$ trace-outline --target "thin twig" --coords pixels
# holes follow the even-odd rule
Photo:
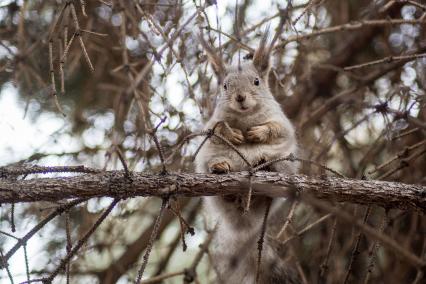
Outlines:
[[[326,280],[326,274],[328,270],[328,263],[333,246],[335,242],[336,231],[337,227],[337,219],[335,216],[334,219],[331,232],[330,237],[327,248],[326,256],[325,256],[324,260],[320,266],[320,270],[319,277],[321,283],[327,283]]]
[[[182,247],[184,252],[186,251],[187,247],[187,245],[185,239],[185,235],[186,231],[191,232],[192,236],[194,233],[194,229],[189,226],[189,225],[184,219],[181,214],[179,204],[177,200],[174,202],[176,205],[176,209],[173,208],[173,204],[172,202],[169,206],[169,208],[176,217],[178,217],[180,228],[180,234],[182,242]]]
[[[406,146],[403,150],[399,152],[392,158],[378,166],[373,170],[369,171],[368,174],[371,174],[376,172],[387,166],[396,160],[405,158],[406,157],[407,157],[410,151],[422,146],[426,144],[426,140],[424,140],[410,146]]]
[[[353,216],[345,211],[331,206],[326,202],[321,201],[310,196],[302,193],[302,199],[306,201],[310,204],[321,209],[331,213],[343,221],[353,225],[364,232],[366,235],[375,239],[379,241],[386,247],[395,253],[395,255],[416,267],[422,268],[426,267],[426,262],[414,254],[410,252],[405,248],[399,245],[397,242],[386,235],[382,234],[373,228],[365,224],[361,221],[353,218]]]
[[[26,271],[27,281],[29,282],[31,281],[30,276],[29,262],[27,248],[27,244],[25,244],[23,245],[24,255],[25,267]]]
[[[143,274],[148,262],[149,256],[152,249],[153,245],[154,242],[157,237],[159,228],[161,223],[162,215],[163,217],[164,209],[166,208],[169,201],[169,198],[163,198],[161,206],[160,211],[155,221],[151,235],[148,243],[146,247],[145,253],[143,257],[143,261],[138,273],[137,277],[135,281],[136,284],[140,284],[142,279]]]
[[[131,179],[130,171],[129,170],[123,154],[118,146],[115,146],[114,148],[124,169],[126,177],[126,178]]]
[[[303,40],[304,39],[308,39],[313,37],[330,33],[340,32],[347,31],[352,31],[367,27],[384,26],[388,26],[406,24],[413,24],[411,25],[420,24],[425,24],[426,22],[419,20],[392,19],[386,19],[382,20],[372,20],[356,21],[340,25],[330,27],[314,31],[308,34],[290,36],[280,44],[275,46],[275,49],[279,48],[283,48],[285,46],[290,42]]]
[[[315,161],[299,158],[296,157],[292,154],[287,155],[289,156],[277,158],[269,161],[267,161],[259,165],[254,168],[253,169],[254,172],[265,168],[278,162],[285,161],[295,162],[296,161],[308,163],[317,166],[338,176],[342,178],[345,178],[345,176],[337,171],[330,168]]]
[[[77,36],[79,39],[80,45],[84,56],[89,67],[92,72],[94,71],[94,68],[92,64],[89,56],[86,49],[81,35],[81,31],[77,16],[75,7],[73,2],[70,3],[72,17],[74,21],[74,24],[76,29],[75,36]]]
[[[405,132],[393,137],[392,140],[396,140],[403,137],[411,134],[416,132],[420,130],[420,129],[416,127],[416,128],[411,129]]]
[[[70,217],[68,211],[65,217],[65,221],[66,237],[67,242],[66,247],[66,252],[68,255],[71,251],[72,247],[71,235],[70,228]],[[70,282],[70,265],[71,261],[69,261],[66,265],[66,284],[69,284]]]
[[[53,61],[53,42],[51,39],[49,42],[49,63],[50,69],[51,87],[52,91],[51,95],[53,96],[54,102],[58,110],[64,117],[66,116],[61,107],[58,100],[57,95],[56,85],[54,72]]]
[[[359,254],[359,247],[363,231],[360,231],[356,239],[354,247],[352,251],[351,258],[349,262],[348,269],[347,269],[343,283],[345,284],[348,283],[349,278],[351,274],[353,268],[353,264],[356,258]],[[365,225],[366,224],[372,209],[370,205],[366,209],[363,220],[363,224]]]
[[[93,225],[86,233],[77,243],[60,263],[58,267],[50,274],[50,276],[43,280],[44,283],[48,283],[50,284],[53,280],[59,273],[59,272],[63,270],[67,264],[78,251],[87,241],[89,238],[106,218],[108,216],[119,201],[119,199],[114,199],[109,206],[102,214]]]
[[[155,128],[150,131],[150,135],[151,135],[157,148],[159,155],[162,167],[162,174],[167,174],[167,171],[165,163],[164,153],[160,143],[157,136],[157,132],[159,127],[165,122],[166,118],[167,117],[163,117],[160,121]]]
[[[184,270],[176,272],[168,273],[167,273],[160,275],[141,281],[140,284],[148,284],[161,283],[162,280],[166,280],[167,279],[185,274],[185,272]]]
[[[24,237],[20,238],[18,242],[6,253],[5,257],[6,261],[22,246],[26,244],[29,239],[49,222],[55,217],[61,214],[69,209],[86,200],[85,198],[79,198],[68,203],[60,206],[54,211],[47,216],[28,232]]]
[[[364,280],[364,284],[370,283],[369,282],[370,278],[374,268],[377,257],[377,253],[380,246],[380,242],[379,241],[375,241],[372,245],[369,251],[369,262],[367,268],[367,272]],[[383,233],[385,229],[388,222],[387,216],[388,212],[386,209],[382,218],[382,221],[379,228],[379,233]]]
[[[145,77],[148,72],[156,61],[156,57],[154,55],[153,57],[144,67],[137,75],[131,85],[127,90],[127,93],[131,93],[137,88],[139,84]],[[185,27],[190,24],[191,21],[199,14],[195,11],[181,26],[178,30],[173,33],[169,40],[171,42],[175,41],[179,36]],[[157,56],[161,56],[164,51],[171,45],[167,44],[166,44],[157,52]]]
[[[313,222],[306,226],[302,229],[298,231],[290,237],[281,243],[283,245],[287,244],[290,241],[297,237],[299,237],[301,236],[316,226],[325,221],[329,219],[332,215],[331,213],[325,215]]]
[[[3,268],[5,268],[6,271],[8,276],[11,283],[12,284],[14,284],[13,278],[11,273],[9,269],[9,264],[8,264],[6,259],[1,249],[0,252],[0,258],[1,264],[0,269]]]
[[[391,63],[395,61],[404,60],[413,60],[421,58],[426,57],[426,53],[421,53],[423,54],[402,55],[398,56],[390,56],[380,59],[360,64],[344,67],[344,71],[349,71],[362,68],[369,67],[380,64],[385,63]]]
[[[15,221],[15,203],[12,203],[11,206],[11,222],[10,220],[11,224],[11,230],[13,233],[16,232]]]
[[[282,227],[279,232],[275,237],[276,239],[280,240],[284,235],[287,229],[287,228],[292,221],[296,208],[297,207],[299,202],[298,200],[294,200],[290,208],[289,212],[285,221]]]
[[[403,169],[410,166],[410,164],[409,162],[425,154],[426,154],[426,147],[425,149],[421,149],[418,151],[413,152],[410,156],[404,159],[401,159],[400,164],[399,166],[393,169],[391,169],[378,177],[376,178],[379,180],[385,179],[386,178],[394,174],[394,173]]]
[[[250,208],[251,201],[253,190],[253,186],[252,182],[253,178],[252,171],[250,171],[249,174],[249,187],[245,204],[244,213],[248,213]]]
[[[261,261],[263,248],[265,237],[267,226],[267,220],[269,215],[270,209],[272,203],[272,199],[269,199],[266,207],[262,223],[260,235],[257,244],[258,256],[257,254],[256,273],[256,279],[255,283],[259,283],[260,276],[261,272]]]
[[[245,162],[248,167],[251,168],[252,166],[250,162],[248,160],[235,146],[227,139],[221,135],[219,134],[214,133],[211,135],[219,139],[229,146],[232,150],[239,155],[241,159]]]

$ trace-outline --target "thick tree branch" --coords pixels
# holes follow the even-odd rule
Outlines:
[[[147,173],[132,173],[130,178],[126,177],[124,171],[106,171],[92,174],[84,174],[72,177],[38,178],[23,180],[17,180],[0,179],[0,203],[9,203],[43,201],[55,201],[73,198],[87,198],[107,196],[124,198],[139,196],[153,196],[164,197],[170,195],[189,196],[187,197],[244,193],[248,190],[249,172],[238,172],[225,175],[205,174],[173,173],[160,175]],[[298,192],[310,192],[317,198],[371,205],[377,205],[388,208],[408,209],[422,212],[426,212],[426,186],[383,181],[372,181],[326,177],[311,177],[303,175],[286,175],[281,173],[257,172],[252,175],[253,194],[277,197],[285,197]]]

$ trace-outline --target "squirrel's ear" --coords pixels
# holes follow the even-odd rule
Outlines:
[[[205,41],[201,34],[200,33],[199,38],[200,42],[207,54],[209,61],[211,64],[217,77],[218,77],[219,81],[222,81],[225,75],[226,71],[226,69],[222,59],[216,52],[213,46],[212,46]]]
[[[270,58],[271,50],[272,50],[271,46],[267,46],[267,44],[269,36],[269,32],[270,31],[266,30],[260,42],[260,43],[253,56],[253,64],[256,69],[261,77],[264,78],[267,76],[270,68]]]

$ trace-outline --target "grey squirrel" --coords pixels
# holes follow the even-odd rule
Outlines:
[[[271,93],[268,86],[268,79],[270,68],[270,55],[273,47],[267,44],[268,36],[266,32],[253,56],[252,61],[239,64],[239,66],[225,67],[221,58],[215,53],[214,48],[210,46],[200,37],[201,43],[206,51],[213,68],[221,84],[220,91],[213,114],[204,127],[205,130],[214,128],[216,133],[228,139],[248,160],[253,165],[291,154],[296,154],[298,148],[294,128]],[[260,233],[264,214],[270,198],[264,197],[253,197],[249,212],[243,215],[241,203],[241,198],[226,196],[222,197],[204,197],[206,215],[218,221],[212,248],[213,258],[220,274],[221,283],[256,283],[257,243]],[[198,154],[195,161],[196,171],[200,173],[214,173],[221,174],[233,171],[240,171],[249,170],[249,167],[238,154],[221,140],[213,137],[207,141]],[[295,274],[286,265],[279,254],[273,240],[266,238],[264,241],[259,283],[299,283]],[[287,161],[283,161],[271,165],[270,170],[289,174],[296,173],[299,165]]]

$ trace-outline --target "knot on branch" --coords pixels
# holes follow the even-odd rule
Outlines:
[[[9,265],[7,261],[3,260],[3,258],[2,256],[0,259],[0,269],[4,269],[8,267],[9,267]],[[3,254],[1,255],[3,256]]]
[[[191,283],[195,280],[196,274],[194,269],[190,268],[191,269],[185,269],[184,272],[184,283]]]
[[[206,134],[206,136],[207,138],[211,138],[214,134],[214,129],[207,129]]]
[[[385,63],[392,63],[393,59],[394,60],[393,56],[389,56],[385,58]]]
[[[410,166],[409,165],[409,161],[406,159],[402,159],[400,162],[400,167],[403,168]]]
[[[387,113],[389,108],[388,107],[388,103],[386,102],[378,104],[377,103],[374,107],[374,108],[376,112],[384,114]]]
[[[195,234],[195,232],[194,228],[189,226],[187,229],[187,233],[191,235],[192,236],[196,235]]]
[[[408,156],[410,149],[407,147],[405,147],[402,152],[398,153],[397,152],[397,157],[400,159]]]

